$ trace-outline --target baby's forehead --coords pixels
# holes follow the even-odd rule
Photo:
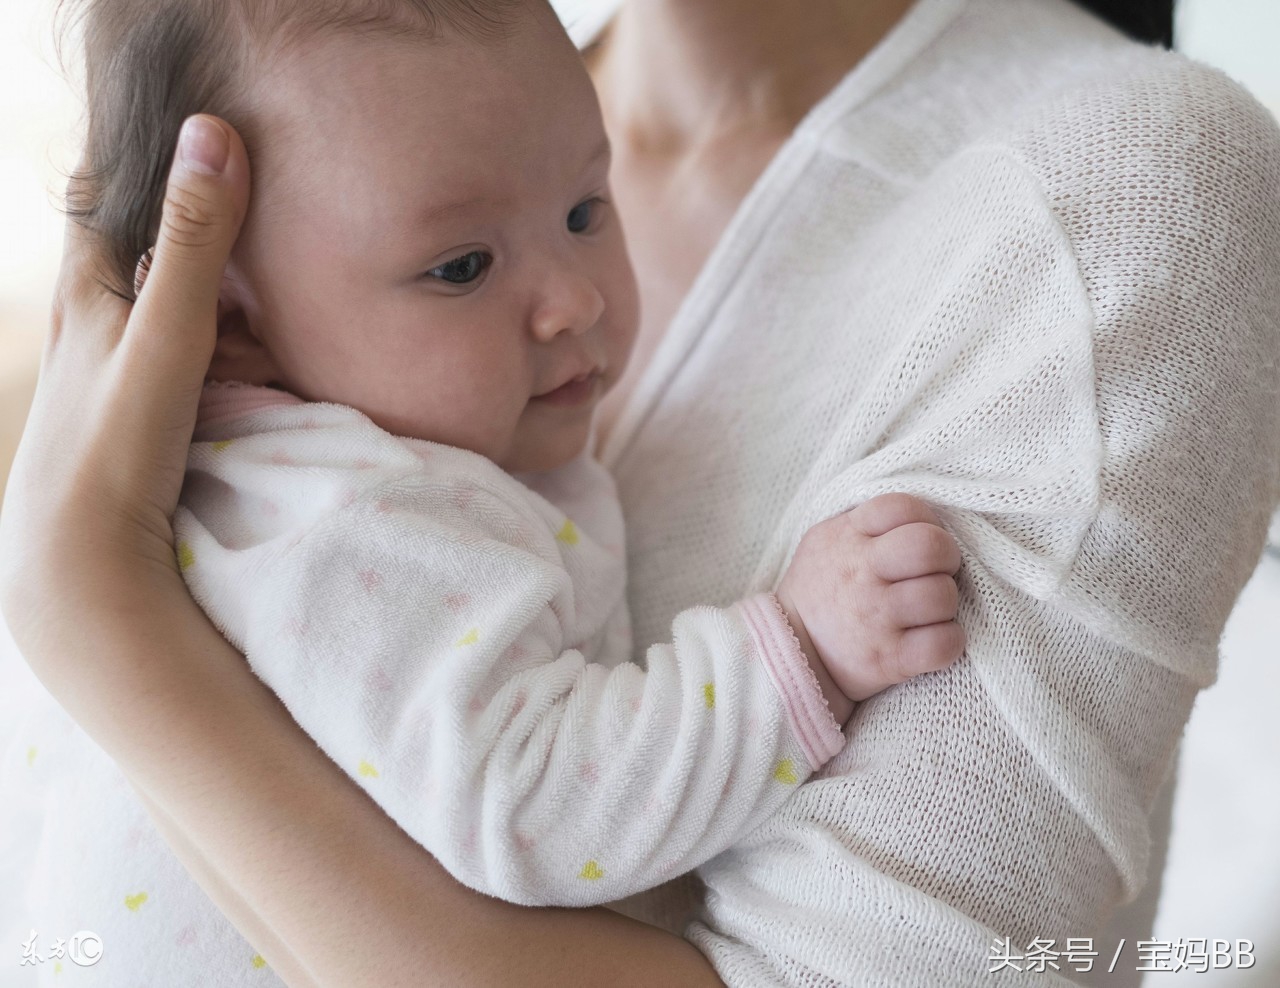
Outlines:
[[[457,53],[440,45],[397,39],[369,38],[349,33],[321,37],[293,47],[256,74],[249,94],[256,126],[258,150],[277,158],[287,154],[315,165],[316,159],[341,159],[353,152],[362,157],[387,149],[435,151],[457,142],[467,124],[454,98],[441,99],[438,95],[448,93],[459,65]],[[421,146],[428,136],[440,148]],[[486,74],[478,84],[490,84]]]
[[[304,142],[309,139],[328,145],[374,135],[393,137],[396,131],[414,132],[419,143],[430,131],[442,147],[452,144],[469,133],[482,134],[501,122],[518,123],[520,118],[536,112],[565,74],[563,47],[541,31],[490,43],[453,35],[434,37],[411,34],[366,33],[351,31],[321,33],[278,50],[277,55],[251,72],[249,100],[256,116],[274,137]],[[572,68],[582,74],[580,63]]]
[[[560,180],[597,149],[604,136],[592,89],[572,49],[566,66],[565,50],[545,34],[493,44],[460,39],[432,40],[341,32],[291,47],[257,75],[253,97],[257,125],[253,137],[255,179],[264,198],[290,197],[300,207],[345,216],[360,226],[417,222],[417,214],[457,203],[512,205],[523,187]],[[547,49],[529,48],[532,40]]]

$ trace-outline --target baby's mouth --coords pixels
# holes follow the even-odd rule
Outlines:
[[[592,370],[576,376],[550,391],[534,396],[532,400],[555,407],[574,407],[584,404],[596,395],[601,375],[599,370]]]

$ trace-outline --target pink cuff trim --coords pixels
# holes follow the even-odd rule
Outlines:
[[[270,407],[284,407],[305,403],[302,399],[282,390],[234,382],[210,382],[205,383],[199,402],[197,421],[201,424],[227,420]]]
[[[781,698],[790,723],[804,750],[812,771],[816,771],[843,748],[845,741],[841,728],[831,712],[814,673],[779,603],[773,594],[758,594],[739,603],[763,664]]]

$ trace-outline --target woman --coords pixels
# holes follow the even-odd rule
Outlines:
[[[461,889],[321,757],[193,606],[174,567],[169,522],[212,337],[217,280],[247,199],[247,173],[239,140],[214,124],[200,157],[174,167],[166,224],[145,293],[132,312],[94,287],[92,240],[71,236],[49,352],[4,516],[4,612],[33,669],[130,775],[185,862],[282,975],[295,984],[970,984],[986,980],[992,939],[1087,937],[1145,878],[1146,815],[1198,688],[1211,680],[1221,626],[1257,557],[1276,490],[1276,307],[1280,292],[1280,142],[1266,114],[1218,75],[1131,44],[1064,0],[811,2],[802,22],[763,2],[632,2],[609,28],[591,62],[616,150],[615,193],[630,236],[647,317],[631,372],[605,421],[604,458],[618,476],[629,516],[637,641],[656,639],[679,607],[769,585],[810,523],[888,489],[930,499],[966,551],[961,614],[970,649],[955,670],[865,704],[848,727],[853,742],[774,819],[698,873],[707,888],[701,920],[677,937],[703,890],[690,878],[626,903],[627,913],[518,909]]]

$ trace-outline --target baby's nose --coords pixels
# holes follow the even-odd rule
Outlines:
[[[532,329],[536,338],[545,343],[564,331],[574,335],[581,335],[596,325],[604,314],[605,306],[604,298],[592,279],[579,272],[562,272],[548,279],[533,318]]]

